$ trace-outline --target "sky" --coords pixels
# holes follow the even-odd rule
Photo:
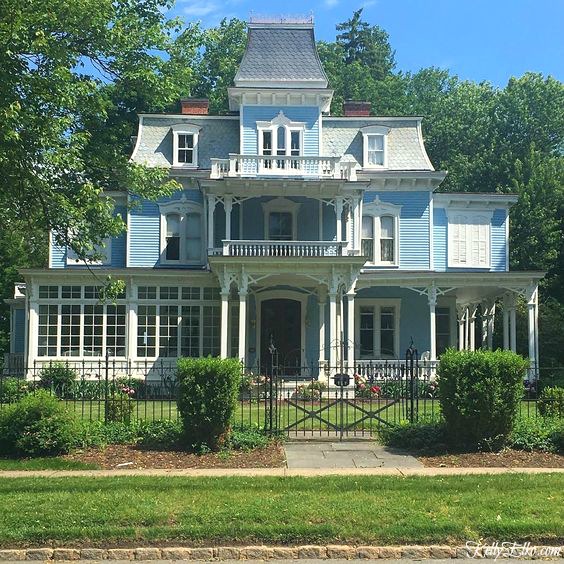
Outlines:
[[[415,72],[422,68],[432,66],[447,68],[462,79],[491,82],[495,86],[503,87],[511,76],[519,76],[528,71],[540,72],[564,81],[564,0],[289,0],[266,3],[260,0],[178,0],[171,15],[179,15],[186,21],[201,21],[205,27],[216,25],[223,17],[247,20],[250,14],[263,15],[314,15],[316,38],[331,41],[335,40],[335,24],[349,19],[355,9],[363,7],[363,17],[368,23],[382,27],[389,33],[391,45],[396,51],[397,70]]]

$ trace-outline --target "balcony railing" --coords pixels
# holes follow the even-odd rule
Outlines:
[[[341,161],[340,157],[296,156],[275,156],[230,154],[228,159],[211,158],[211,179],[218,179],[229,177],[245,177],[266,176],[324,178],[333,179],[356,180],[355,162]]]
[[[347,242],[321,241],[275,241],[245,240],[229,241],[225,240],[222,249],[212,249],[209,254],[237,257],[325,257],[346,256],[347,252]]]

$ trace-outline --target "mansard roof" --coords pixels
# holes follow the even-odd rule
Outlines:
[[[249,23],[247,44],[245,53],[234,81],[236,87],[323,88],[327,87],[328,82],[316,49],[313,24],[309,23]]]

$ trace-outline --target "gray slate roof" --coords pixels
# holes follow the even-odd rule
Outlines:
[[[289,83],[293,83],[305,81],[316,87],[327,88],[327,77],[323,69],[316,50],[313,26],[307,25],[291,25],[286,27],[282,24],[270,24],[255,25],[249,24],[247,47],[240,66],[234,80],[235,86],[263,86],[267,83],[279,83],[273,86],[283,87]]]

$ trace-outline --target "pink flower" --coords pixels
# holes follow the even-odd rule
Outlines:
[[[360,383],[359,385],[359,389],[361,390],[365,390],[366,389],[366,385],[364,383]]]

